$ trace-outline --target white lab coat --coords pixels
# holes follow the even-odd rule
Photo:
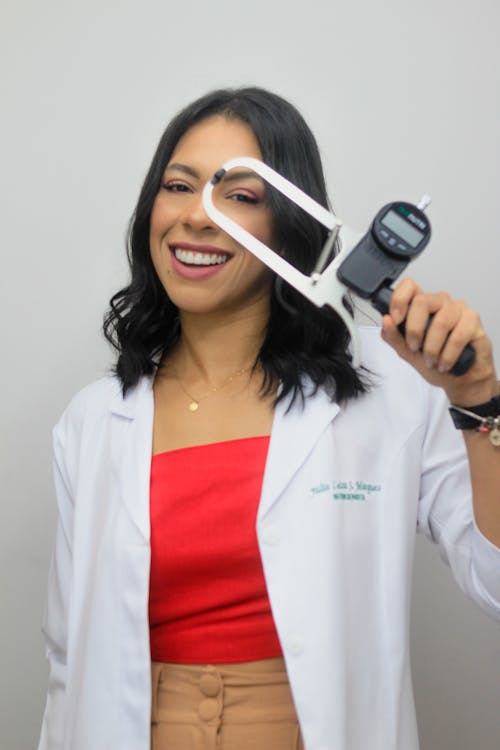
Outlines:
[[[258,540],[272,609],[282,646],[306,750],[416,750],[418,743],[411,682],[408,644],[410,589],[415,532],[417,527],[438,544],[462,588],[488,613],[500,619],[500,551],[482,536],[473,523],[468,474],[461,435],[452,427],[442,392],[429,386],[381,341],[375,328],[363,331],[364,362],[376,375],[371,393],[340,408],[321,391],[286,413],[286,403],[277,406],[257,519]],[[144,378],[123,400],[117,380],[108,377],[84,389],[73,400],[54,430],[56,482],[59,516],[44,629],[51,672],[39,750],[149,750],[151,689],[148,617],[149,547],[149,485],[153,412],[152,379]]]

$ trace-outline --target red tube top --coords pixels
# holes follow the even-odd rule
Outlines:
[[[269,436],[234,440],[180,449],[154,455],[152,459],[150,494],[151,526],[151,566],[149,612],[152,660],[182,663],[225,663],[256,660],[278,656],[282,653],[271,612],[258,548],[255,524],[269,442]]]

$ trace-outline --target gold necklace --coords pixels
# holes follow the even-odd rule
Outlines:
[[[253,369],[253,364],[252,366],[238,370],[220,385],[212,388],[208,392],[196,399],[186,390],[176,370],[174,370],[174,374],[182,391],[187,395],[190,400],[188,407],[188,410],[193,413],[198,410],[200,402],[204,400],[214,393],[224,388],[237,377]]]

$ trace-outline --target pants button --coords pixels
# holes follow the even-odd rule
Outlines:
[[[218,695],[221,689],[220,681],[217,676],[213,674],[206,673],[201,676],[199,683],[199,687],[201,691],[205,696],[210,697],[214,697]]]
[[[202,720],[209,721],[215,718],[218,714],[219,710],[218,703],[215,699],[211,698],[212,699],[207,699],[200,702],[198,709],[199,714]]]

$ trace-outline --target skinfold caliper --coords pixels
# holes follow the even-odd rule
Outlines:
[[[261,161],[250,157],[238,157],[225,162],[205,186],[203,192],[203,204],[208,215],[219,227],[247,249],[286,282],[318,307],[329,306],[340,316],[350,333],[353,366],[360,367],[360,346],[353,317],[344,302],[349,291],[370,302],[382,314],[387,314],[393,289],[391,285],[400,275],[412,259],[419,255],[429,242],[431,235],[431,225],[424,211],[430,200],[426,195],[417,205],[403,201],[394,201],[380,209],[367,232],[362,234],[349,228],[337,217],[291,182]],[[246,169],[246,176],[257,175],[328,229],[329,234],[311,276],[302,273],[283,257],[253,235],[213,202],[213,190],[236,173],[245,176]],[[464,374],[474,362],[475,353],[472,347],[467,346],[451,371],[454,375]],[[339,245],[341,251],[332,259],[333,247]],[[399,327],[404,331],[404,323]]]

